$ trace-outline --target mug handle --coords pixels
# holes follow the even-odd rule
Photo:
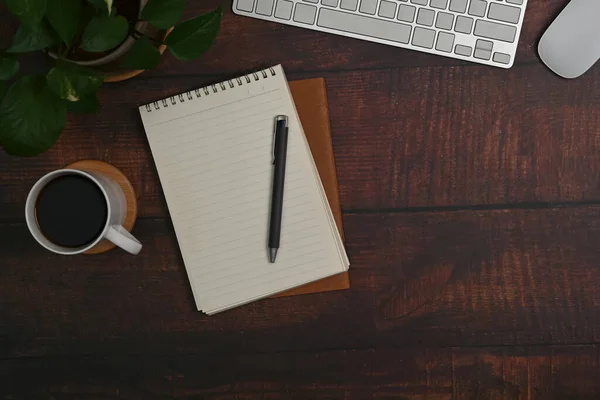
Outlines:
[[[105,238],[119,247],[128,252],[136,256],[142,249],[142,244],[132,235],[124,228],[120,225],[111,225],[106,233]]]

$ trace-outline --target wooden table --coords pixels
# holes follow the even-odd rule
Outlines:
[[[89,116],[70,116],[66,131],[52,151],[31,159],[0,156],[0,398],[105,399],[159,399],[177,397],[204,399],[365,399],[369,398],[436,399],[599,399],[600,391],[600,65],[579,79],[569,81],[556,77],[536,56],[537,39],[568,0],[530,0],[514,69],[504,70],[238,17],[227,8],[218,42],[200,61],[181,63],[167,55],[159,68],[127,82],[105,86],[101,91],[102,113]],[[326,77],[352,281],[352,290],[261,301],[209,318],[196,310],[136,105],[239,74],[247,68],[263,67],[282,62],[290,79]],[[126,172],[138,192],[140,217],[133,232],[146,244],[137,258],[116,250],[99,256],[61,257],[43,250],[29,235],[22,216],[27,191],[42,174],[71,162],[88,158],[105,160]],[[187,14],[191,16],[217,5],[217,0],[189,1]]]

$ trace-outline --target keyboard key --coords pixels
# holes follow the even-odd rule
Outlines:
[[[514,26],[505,25],[497,23],[484,20],[477,20],[475,24],[474,35],[487,38],[492,39],[508,42],[514,42],[516,34],[517,28]]]
[[[482,59],[489,60],[491,57],[493,46],[493,42],[479,39],[480,40],[477,40],[474,53],[474,57],[477,58]]]
[[[382,0],[381,1],[378,15],[382,17],[392,19],[395,17],[396,13],[396,3],[390,1]]]
[[[376,38],[407,44],[409,40],[412,28],[410,25],[373,18],[357,14],[348,13],[326,8],[321,8],[319,14],[317,22],[318,26],[341,31],[354,33]]]
[[[337,7],[338,5],[338,0],[321,0],[321,4],[325,6],[333,7]]]
[[[351,11],[356,11],[356,10],[358,6],[358,0],[341,0],[341,3],[340,8]]]
[[[411,3],[419,5],[427,5],[427,0],[411,0]]]
[[[310,25],[314,24],[317,8],[314,6],[305,4],[297,3],[296,7],[293,21],[301,23],[310,24]]]
[[[411,23],[413,22],[415,17],[416,7],[408,5],[404,5],[402,4],[399,8],[398,16],[398,20]]]
[[[487,2],[486,1],[476,0],[471,0],[468,13],[471,15],[480,17],[484,17],[487,6]]]
[[[435,12],[432,10],[424,8],[420,8],[417,15],[417,24],[427,26],[432,26],[434,21],[435,16]]]
[[[521,11],[520,8],[496,3],[492,3],[489,10],[488,14],[488,18],[504,22],[512,23],[516,24],[519,20]]]
[[[430,7],[436,8],[439,9],[446,9],[448,0],[430,0]]]
[[[449,10],[453,12],[461,13],[465,13],[467,8],[467,0],[450,0],[450,6]]]
[[[452,27],[454,19],[454,15],[449,13],[439,12],[437,16],[436,24],[436,28],[450,30],[452,29]]]
[[[359,11],[366,14],[375,15],[375,14],[377,7],[377,0],[361,0]]]
[[[319,0],[304,0],[302,1],[312,3],[314,4],[318,4]]]
[[[523,0],[506,0],[507,3],[512,4],[521,5],[523,4]]]
[[[510,55],[508,54],[497,52],[495,52],[493,57],[493,61],[499,63],[508,65],[510,63],[510,59],[511,59]]]
[[[470,57],[471,55],[472,48],[468,46],[457,44],[455,48],[455,54]]]
[[[457,32],[461,33],[470,34],[472,29],[473,22],[472,18],[462,16],[458,16],[456,20],[456,24],[454,30]]]
[[[419,27],[415,27],[412,43],[413,45],[417,46],[431,49],[433,47],[436,31]]]
[[[289,20],[291,17],[294,3],[292,1],[282,0],[278,0],[276,5],[275,12],[275,17],[281,19]]]
[[[438,38],[436,44],[436,50],[442,51],[450,53],[452,50],[454,43],[455,35],[450,33],[444,32],[439,32],[438,34]]]
[[[480,39],[478,39],[475,47],[491,51],[493,47],[493,42]]]
[[[489,60],[491,56],[491,51],[483,49],[475,48],[475,50],[473,56],[476,58],[480,59]]]
[[[268,16],[271,16],[273,11],[274,0],[258,0],[256,11],[257,14]]]
[[[254,7],[254,0],[238,0],[237,4],[236,6],[237,10],[248,12],[252,12]]]

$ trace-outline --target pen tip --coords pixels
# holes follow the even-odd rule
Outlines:
[[[278,249],[276,248],[269,248],[269,259],[271,263],[274,263],[275,261]]]

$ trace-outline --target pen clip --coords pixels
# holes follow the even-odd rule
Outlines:
[[[277,142],[277,121],[275,121],[275,128],[273,131],[273,148],[271,152],[271,156],[272,156],[271,160],[271,164],[275,165],[275,145]]]
[[[275,150],[276,142],[277,128],[278,120],[276,119],[275,123],[275,127],[273,132],[272,145],[272,165],[276,164],[275,163]]]

